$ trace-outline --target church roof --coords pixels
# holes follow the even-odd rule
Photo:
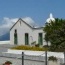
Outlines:
[[[35,29],[39,29],[44,27],[34,26],[33,26],[24,21],[23,19],[19,18],[17,22],[12,26],[10,30],[17,24],[18,21],[19,23],[19,19],[20,20],[30,27],[30,28]]]

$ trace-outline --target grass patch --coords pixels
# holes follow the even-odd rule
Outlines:
[[[21,45],[22,46],[17,46],[10,49],[21,50],[28,50],[39,51],[44,51],[49,49],[47,48],[43,48],[45,47],[39,48],[41,47],[37,47],[31,46],[33,47],[29,46]]]

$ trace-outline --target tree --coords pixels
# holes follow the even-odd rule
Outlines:
[[[51,48],[54,48],[51,50],[54,50],[63,46],[64,44],[65,46],[65,20],[56,18],[55,21],[51,21],[51,23],[46,23],[44,29],[43,30],[46,34],[45,35],[45,39],[47,43],[49,41],[51,44]],[[65,47],[64,46],[64,48],[65,48]]]
[[[49,41],[51,44],[50,49],[54,51],[60,51],[64,52],[64,64],[65,62],[65,20],[64,19],[60,19],[56,18],[55,21],[51,21],[51,23],[46,23],[44,29],[43,30],[46,34],[45,35],[45,39],[47,43]]]

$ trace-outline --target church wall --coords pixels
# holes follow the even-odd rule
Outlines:
[[[29,39],[32,34],[32,28],[29,27],[23,22],[22,21],[20,25],[20,22],[16,22],[18,23],[11,29],[10,34],[10,44],[14,44],[14,32],[16,28],[17,32],[18,40],[18,45],[25,45],[25,33],[28,33],[29,35]],[[29,42],[30,44],[30,41]]]
[[[25,45],[25,33],[28,33],[29,35],[29,44],[30,46],[32,42],[36,41],[37,44],[38,42],[38,35],[39,33],[43,33],[43,45],[47,44],[46,43],[44,39],[44,37],[45,33],[44,33],[42,28],[38,29],[34,29],[30,27],[23,22],[21,20],[21,24],[20,21],[18,21],[16,25],[11,29],[10,34],[10,44],[14,44],[14,32],[16,28],[17,32],[18,40],[18,45]]]

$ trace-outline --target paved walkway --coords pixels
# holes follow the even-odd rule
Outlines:
[[[4,44],[0,44],[0,52],[5,52],[10,48],[15,46],[16,45]]]
[[[6,61],[8,60],[9,62],[9,60],[13,62],[15,64],[13,65],[18,65],[16,64],[21,65],[22,64],[21,61],[21,59],[12,58],[0,57],[0,64],[2,64]],[[6,52],[9,48],[14,47],[14,45],[6,44],[0,44],[0,55],[2,52]]]

